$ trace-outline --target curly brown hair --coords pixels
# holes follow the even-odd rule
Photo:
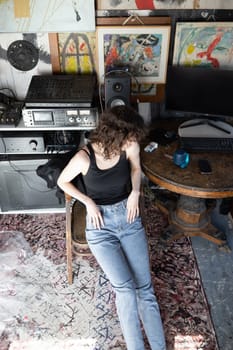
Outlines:
[[[90,142],[99,144],[103,150],[104,157],[107,159],[114,155],[120,154],[123,146],[128,140],[140,142],[145,137],[146,131],[143,118],[141,116],[137,111],[130,107],[123,105],[120,106],[116,106],[106,111],[101,114],[97,128],[93,130],[90,134],[89,138]]]

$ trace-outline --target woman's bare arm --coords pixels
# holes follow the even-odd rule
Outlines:
[[[140,154],[140,147],[138,143],[136,142],[131,142],[129,146],[126,150],[127,157],[128,157],[131,167],[131,176],[132,190],[128,198],[127,205],[127,218],[128,222],[133,222],[135,219],[139,214],[139,199],[140,195],[141,179],[141,175]]]
[[[85,175],[88,169],[90,162],[88,155],[83,151],[79,151],[70,161],[67,165],[63,170],[58,179],[57,183],[60,188],[66,193],[75,198],[81,202],[86,206],[88,214],[91,216],[91,219],[95,227],[99,229],[103,224],[103,220],[100,212],[94,201],[89,197],[85,194],[80,191],[72,182],[72,181],[77,175],[81,174]]]

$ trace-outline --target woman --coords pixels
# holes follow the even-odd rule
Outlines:
[[[144,350],[144,344],[140,324],[141,319],[152,350],[165,350],[165,341],[159,309],[154,293],[151,281],[147,240],[139,213],[139,206],[141,171],[139,154],[140,150],[139,143],[144,135],[144,125],[142,117],[134,110],[125,106],[116,106],[102,114],[97,128],[91,132],[88,144],[78,151],[62,172],[58,180],[58,186],[64,191],[84,204],[87,210],[86,227],[86,236],[90,249],[110,281],[116,295],[116,306],[121,326],[128,350]],[[72,181],[78,174],[82,174],[86,190],[85,194],[81,192],[73,185]]]

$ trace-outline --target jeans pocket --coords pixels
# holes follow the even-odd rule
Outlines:
[[[143,229],[143,225],[142,223],[141,216],[137,216],[134,221],[129,225],[131,225],[131,229],[135,230],[139,230]]]

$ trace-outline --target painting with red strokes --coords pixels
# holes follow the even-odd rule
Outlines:
[[[138,83],[164,83],[166,79],[166,73],[170,35],[170,26],[148,26],[120,27],[116,26],[114,27],[97,27],[99,70],[99,78],[102,83],[106,73],[114,69],[126,69]]]
[[[198,8],[220,8],[224,6],[221,2],[221,0],[200,0],[196,1],[192,0],[97,0],[96,5],[97,3],[97,10],[118,10],[122,9],[151,10],[151,11],[161,9],[194,9],[198,4]],[[229,9],[229,4],[227,4],[227,5]]]
[[[94,32],[77,33],[58,33],[58,41],[60,56],[60,63],[61,71],[65,73],[77,73],[82,74],[92,73],[96,71],[96,59],[95,61],[96,47],[95,43],[96,39]]]
[[[226,22],[203,23],[201,22],[178,22],[176,26],[175,43],[174,47],[173,60],[173,65],[200,66],[208,67],[210,68],[233,69],[233,53],[232,49],[233,35],[233,27],[232,23]]]
[[[155,9],[154,1],[152,0],[135,0],[135,5],[136,3],[137,8],[141,10],[142,9]]]

